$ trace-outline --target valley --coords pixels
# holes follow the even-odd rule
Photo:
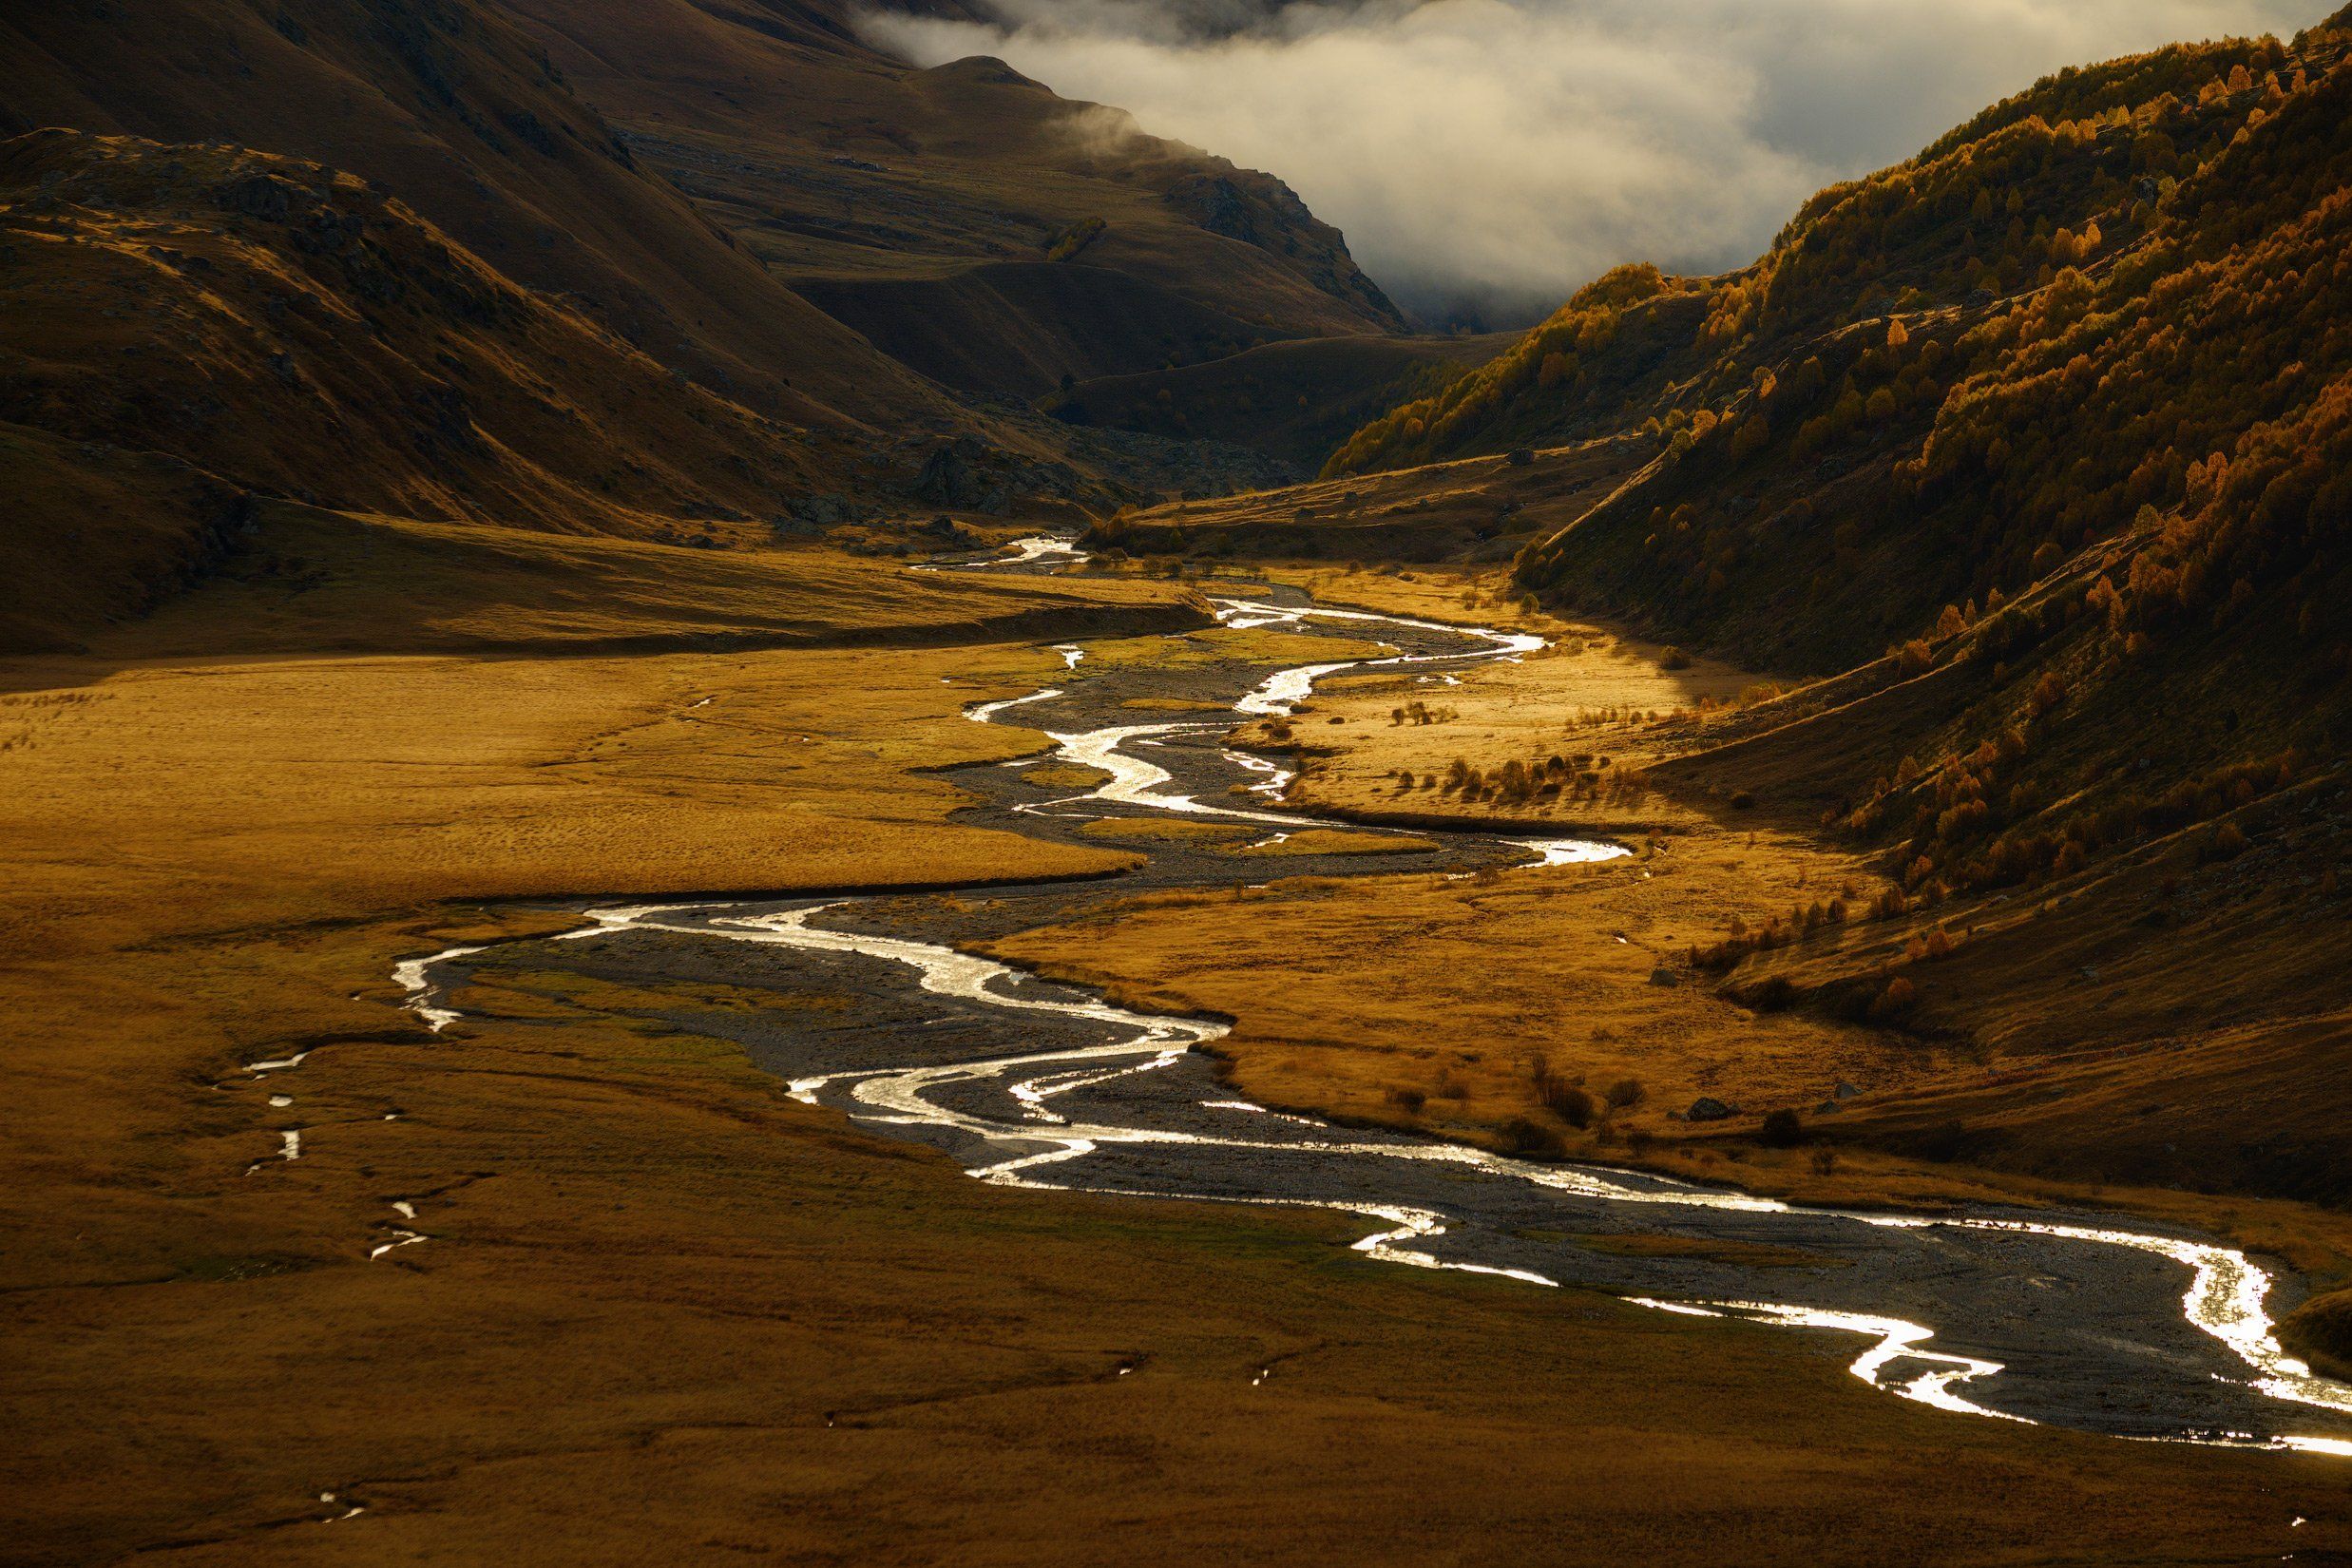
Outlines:
[[[985,57],[917,66],[836,0],[161,0],[19,10],[0,29],[0,945],[10,1115],[0,1184],[2,1562],[1010,1562],[2324,1563],[2352,1558],[2352,811],[2346,388],[2352,387],[2352,14],[2068,67],[1804,203],[1750,265],[1701,277],[1629,261],[1522,333],[1419,318],[1288,183]]]

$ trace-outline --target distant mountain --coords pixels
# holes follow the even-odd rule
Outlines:
[[[1404,317],[1349,257],[1345,241],[1276,178],[1148,134],[1122,111],[1064,100],[997,60],[977,57],[920,70],[859,42],[847,5],[754,0],[720,9],[679,0],[507,0],[579,90],[613,117],[628,145],[784,281],[902,361],[956,390],[1034,398],[1061,381],[1200,362],[1275,339],[1399,332]]]
[[[15,7],[0,17],[0,416],[27,522],[6,557],[79,538],[99,568],[88,594],[48,595],[27,564],[0,617],[24,619],[16,642],[53,643],[75,616],[126,613],[210,558],[244,497],[278,495],[352,510],[689,540],[717,521],[805,530],[915,508],[1084,517],[1138,498],[1273,481],[1291,471],[1263,451],[1166,432],[1080,430],[1028,406],[1082,379],[1189,366],[1287,340],[1386,341],[1403,317],[1280,181],[1144,133],[1120,112],[1064,101],[993,60],[919,70],[859,41],[843,5],[760,0],[717,9],[676,0],[157,0],[140,7]],[[75,505],[138,486],[156,527],[133,526],[125,506],[76,520]],[[1328,374],[1363,392],[1394,372],[1343,353]]]

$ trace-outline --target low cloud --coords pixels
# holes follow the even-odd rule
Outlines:
[[[1132,110],[1144,127],[1282,176],[1326,220],[1343,227],[1360,262],[1405,303],[1432,316],[1467,304],[1508,318],[1539,312],[1616,262],[1649,258],[1680,270],[1717,270],[1751,259],[1804,198],[1824,184],[1898,161],[1985,105],[2056,68],[2183,39],[2294,30],[2326,15],[2335,0],[1369,0],[1356,5],[1302,0],[993,0],[994,24],[875,12],[865,23],[875,39],[923,65],[992,54],[1062,93]]]

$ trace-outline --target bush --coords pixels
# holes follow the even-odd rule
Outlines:
[[[1504,1124],[1501,1131],[1507,1149],[1516,1157],[1557,1158],[1565,1153],[1565,1144],[1558,1134],[1526,1118],[1517,1118]]]
[[[1794,1147],[1803,1141],[1805,1135],[1801,1119],[1794,1109],[1782,1108],[1770,1112],[1764,1118],[1761,1129],[1761,1140],[1768,1146],[1779,1148]]]
[[[2285,1347],[2309,1363],[2319,1373],[2341,1380],[2352,1377],[2352,1289],[2313,1297],[2286,1317],[2279,1326],[2279,1338]]]
[[[1605,1102],[1613,1109],[1630,1109],[1640,1105],[1646,1099],[1646,1088],[1637,1079],[1627,1078],[1611,1084],[1605,1092]]]
[[[1669,671],[1678,671],[1690,669],[1692,663],[1691,657],[1679,647],[1670,645],[1662,651],[1659,660],[1660,668]]]
[[[1398,1086],[1388,1089],[1386,1097],[1388,1102],[1414,1116],[1420,1115],[1426,1103],[1426,1096],[1423,1090],[1409,1086]]]
[[[1868,1009],[1870,1019],[1877,1022],[1885,1022],[1900,1018],[1916,1004],[1916,989],[1906,977],[1893,977]]]
[[[1548,1077],[1538,1083],[1539,1095],[1545,1107],[1577,1129],[1590,1128],[1597,1110],[1593,1097],[1581,1086]]]

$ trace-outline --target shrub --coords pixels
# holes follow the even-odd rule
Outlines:
[[[1884,1022],[1901,1017],[1916,1004],[1916,989],[1908,979],[1900,975],[1891,979],[1868,1009],[1869,1017],[1875,1021]]]
[[[1779,1148],[1794,1147],[1803,1141],[1805,1134],[1801,1119],[1794,1109],[1782,1108],[1770,1112],[1764,1118],[1761,1129],[1761,1140],[1768,1146]]]
[[[1613,1109],[1631,1109],[1643,1103],[1647,1097],[1645,1086],[1636,1079],[1627,1078],[1611,1084],[1605,1092],[1605,1102]]]
[[[1574,1127],[1581,1130],[1591,1126],[1596,1117],[1596,1103],[1589,1092],[1578,1085],[1559,1080],[1547,1077],[1539,1083],[1539,1095],[1544,1106]]]
[[[1519,1157],[1556,1158],[1565,1153],[1565,1144],[1558,1134],[1526,1118],[1517,1118],[1504,1124],[1501,1131],[1506,1147],[1511,1154]]]
[[[1389,1088],[1386,1097],[1388,1102],[1412,1115],[1419,1116],[1425,1105],[1427,1097],[1422,1089],[1410,1086],[1397,1086]]]
[[[1047,249],[1046,259],[1050,262],[1062,262],[1070,259],[1099,239],[1107,227],[1105,220],[1099,216],[1091,216],[1073,224],[1058,235]]]
[[[1692,660],[1687,653],[1678,646],[1668,646],[1661,653],[1659,662],[1661,668],[1670,671],[1687,670],[1692,667]]]

